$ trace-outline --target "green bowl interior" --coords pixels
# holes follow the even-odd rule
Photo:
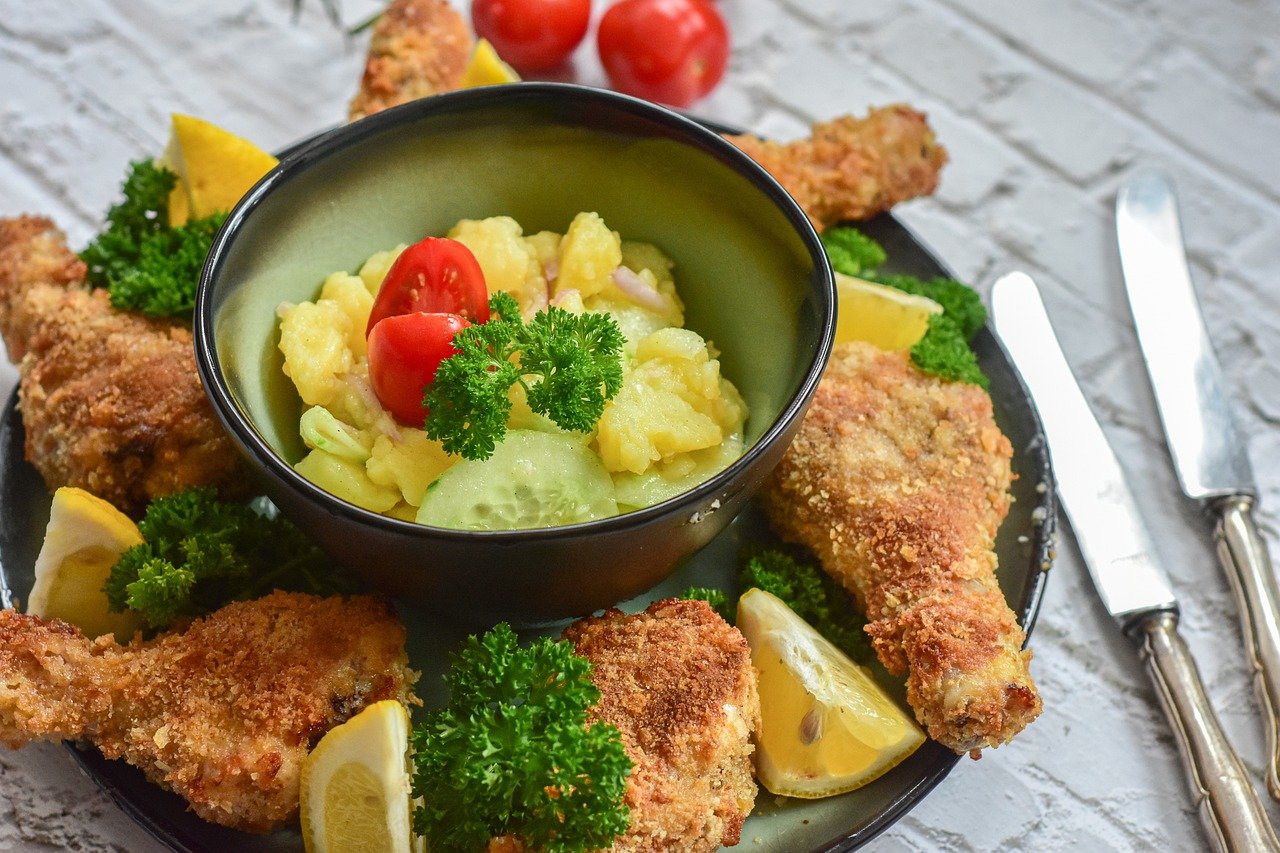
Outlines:
[[[384,127],[322,157],[301,155],[302,162],[285,164],[270,192],[254,195],[228,248],[213,292],[214,336],[221,365],[234,399],[267,444],[290,463],[305,452],[298,437],[299,399],[281,369],[276,310],[280,303],[314,299],[325,276],[337,270],[355,271],[372,253],[446,232],[459,219],[512,215],[530,233],[545,229],[563,232],[578,211],[595,211],[624,238],[654,243],[674,259],[676,282],[687,307],[686,324],[720,347],[723,369],[749,404],[748,445],[758,441],[800,389],[822,337],[823,312],[813,282],[821,278],[799,232],[769,195],[713,152],[679,141],[669,124],[600,106],[570,113],[563,106],[532,100],[428,112]]]

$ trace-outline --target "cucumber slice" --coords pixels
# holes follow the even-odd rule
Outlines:
[[[463,460],[444,472],[427,490],[417,516],[417,523],[440,527],[475,530],[507,530],[565,525],[616,515],[618,511],[612,480],[598,457],[591,450],[572,438],[531,430],[510,430],[489,459],[481,461]]]

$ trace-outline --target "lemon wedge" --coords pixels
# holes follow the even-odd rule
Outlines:
[[[753,587],[740,598],[736,622],[751,647],[753,663],[759,673],[761,726],[757,739],[756,763],[759,780],[771,793],[793,797],[818,798],[846,792],[869,783],[905,759],[925,741],[922,731],[875,683],[865,669],[857,665],[771,593]]]
[[[372,704],[353,718],[327,732],[303,763],[300,790],[301,825],[305,849],[310,853],[401,853],[413,849],[410,819],[410,779],[407,767],[409,717],[404,705],[393,699]]]
[[[277,159],[249,141],[202,119],[180,114],[173,114],[170,142],[159,164],[178,174],[179,181],[170,197],[168,212],[171,225],[182,225],[191,218],[198,218],[230,210],[251,187],[277,163]]]
[[[466,88],[517,82],[521,79],[511,67],[501,60],[493,46],[487,40],[480,38],[477,42],[460,84],[462,88]]]
[[[935,301],[922,296],[909,294],[895,288],[863,280],[836,272],[835,276],[838,301],[838,320],[835,336],[836,343],[852,341],[866,341],[886,350],[905,350],[917,343],[927,331],[930,316],[942,313],[943,307]]]
[[[90,638],[113,632],[121,642],[127,642],[142,625],[133,613],[110,613],[103,588],[111,569],[125,550],[144,541],[137,526],[110,503],[79,488],[63,487],[56,490],[43,543],[35,564],[35,581],[28,603],[28,612],[44,618],[57,618],[77,626]]]

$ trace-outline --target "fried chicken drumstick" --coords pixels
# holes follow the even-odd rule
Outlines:
[[[14,748],[35,740],[85,739],[93,742],[107,758],[121,758],[142,769],[150,780],[183,796],[203,819],[235,828],[262,833],[293,817],[298,808],[301,763],[321,735],[377,700],[406,697],[415,677],[406,667],[405,630],[386,601],[370,597],[323,598],[302,594],[278,592],[256,601],[233,603],[191,625],[186,631],[120,646],[109,635],[92,642],[70,624],[0,610],[0,741]]]
[[[358,91],[349,108],[349,117],[351,121],[409,101],[459,88],[470,57],[473,41],[468,22],[445,0],[394,0],[374,25],[368,56]]]
[[[725,136],[769,172],[799,204],[819,231],[843,221],[868,219],[902,201],[932,193],[937,187],[939,172],[947,158],[945,149],[938,144],[924,114],[901,104],[871,110],[865,118],[846,116],[814,125],[810,137],[788,143],[775,142],[748,135]]]
[[[960,753],[1005,744],[1040,713],[1041,701],[1027,668],[1032,653],[1021,650],[1025,638],[996,583],[995,534],[1009,507],[1011,446],[994,421],[990,398],[978,386],[944,381],[917,371],[905,353],[881,351],[867,343],[838,344],[797,436],[764,490],[764,508],[781,536],[816,552],[824,569],[853,593],[869,619],[867,630],[881,662],[895,675],[907,674],[907,699],[930,736]]]
[[[757,790],[752,771],[752,733],[758,728],[759,699],[748,646],[744,637],[702,601],[662,600],[632,617],[615,610],[572,624],[563,634],[593,665],[592,680],[603,695],[592,716],[618,727],[634,766],[627,783],[626,802],[631,811],[631,828],[610,848],[616,853],[671,851],[700,853],[739,843],[742,824],[752,808]]]
[[[86,290],[84,266],[51,221],[36,216],[0,220],[0,326],[10,357],[19,365],[21,408],[26,435],[26,458],[39,470],[50,490],[67,485],[82,487],[136,516],[152,498],[210,484],[235,495],[246,484],[243,463],[208,402],[196,372],[191,330],[178,321],[152,319],[113,308],[105,292]]]

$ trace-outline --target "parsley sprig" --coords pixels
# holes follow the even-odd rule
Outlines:
[[[487,459],[504,434],[511,407],[510,388],[517,383],[525,389],[530,409],[551,419],[563,429],[582,432],[592,430],[607,402],[621,389],[623,333],[608,314],[592,313],[574,314],[554,306],[539,312],[527,322],[522,320],[517,302],[508,294],[500,291],[490,298],[491,319],[487,323],[470,326],[457,333],[452,343],[458,352],[441,362],[423,400],[428,412],[425,428],[429,437],[441,442],[445,451],[471,459]]]
[[[447,706],[432,713],[413,730],[412,741],[414,758],[413,795],[422,798],[414,813],[414,825],[433,851],[473,851],[483,849],[491,837],[515,834],[531,849],[560,853],[606,848],[629,826],[629,811],[623,800],[631,765],[616,727],[599,721],[588,725],[587,712],[601,697],[590,678],[591,662],[575,654],[572,643],[543,638],[522,649],[512,629],[503,622],[481,637],[471,636],[453,656],[451,671],[444,677],[451,697]]]
[[[249,505],[219,501],[211,488],[197,488],[151,501],[138,525],[145,542],[128,549],[111,569],[105,588],[110,608],[117,612],[130,609],[138,612],[151,630],[164,629],[179,617],[204,615],[234,600],[248,600],[281,588],[327,595],[346,590],[346,583],[327,566],[320,550],[300,531],[282,517],[269,517]]]
[[[190,316],[193,310],[199,274],[214,238],[227,215],[219,213],[175,227],[170,225],[167,212],[169,196],[177,181],[176,174],[147,160],[132,163],[123,186],[123,199],[106,213],[107,227],[80,255],[88,268],[88,280],[95,287],[108,289],[113,307],[154,316]]]

